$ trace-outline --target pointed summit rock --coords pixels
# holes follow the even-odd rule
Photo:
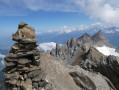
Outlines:
[[[84,35],[79,38],[78,39],[79,42],[83,44],[92,45],[93,45],[93,41],[91,37],[90,38],[90,34],[89,36],[86,32]]]
[[[97,46],[102,47],[100,46],[104,46],[104,45],[109,47],[113,47],[109,41],[103,34],[102,30],[98,31],[93,37],[92,35],[93,42],[94,40],[94,45]]]

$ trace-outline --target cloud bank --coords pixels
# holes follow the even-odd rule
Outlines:
[[[5,65],[3,61],[3,60],[5,56],[5,55],[0,54],[0,59],[3,59],[1,60],[0,61],[0,72],[5,66]]]
[[[47,50],[51,50],[56,48],[56,43],[52,42],[47,42],[49,43],[43,43],[39,44],[39,47],[38,48],[42,51],[46,52]]]
[[[117,0],[0,0],[0,15],[22,15],[20,14],[24,15],[26,13],[22,13],[25,12],[27,13],[29,10],[34,11],[41,11],[39,10],[47,11],[70,12],[83,13],[87,15],[92,19],[98,19],[107,23],[112,24],[116,24],[118,23],[119,25],[119,1]]]

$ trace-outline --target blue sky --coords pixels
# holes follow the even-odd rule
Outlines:
[[[36,32],[40,31],[41,32],[45,31],[49,29],[59,28],[65,26],[77,26],[81,24],[88,25],[90,25],[98,22],[102,23],[113,24],[119,24],[119,1],[117,0],[0,0],[0,36],[10,35],[12,33],[16,32],[18,24],[21,22],[25,22],[32,26],[36,29]]]

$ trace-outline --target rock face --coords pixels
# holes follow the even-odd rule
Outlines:
[[[89,36],[86,32],[84,35],[79,38],[78,39],[79,42],[83,44],[92,46],[94,43],[94,42],[90,36],[90,34]]]
[[[80,57],[84,56],[83,57],[83,58],[81,61],[80,59],[74,62],[73,65],[78,65],[85,69],[86,70],[95,72],[99,73],[98,72],[105,76],[110,80],[117,90],[119,90],[119,79],[118,75],[119,77],[119,71],[118,73],[119,69],[119,58],[114,56],[109,56],[107,57],[102,54],[97,50],[95,48],[91,47],[88,52],[81,56]]]
[[[81,68],[78,66],[69,66],[71,67],[67,67],[69,68],[67,69],[70,74],[73,78],[76,83],[80,88],[82,90],[116,90],[112,83],[109,81],[111,80],[109,80],[104,76],[101,75],[101,74],[93,72],[86,71]]]
[[[46,81],[52,85],[52,89],[50,90],[80,90],[80,87],[78,87],[68,72],[67,69],[63,64],[63,63],[60,62],[53,57],[49,55],[43,54],[42,53],[40,60],[41,69],[45,72],[43,73],[46,73],[45,80],[46,78]],[[47,90],[46,88],[45,90]]]
[[[103,46],[104,46],[104,45],[109,47],[113,47],[110,43],[108,39],[103,35],[102,30],[98,31],[93,37],[92,35],[92,38],[95,43],[93,44],[96,46],[100,46],[98,47]]]
[[[69,42],[68,40],[66,44],[61,47],[57,44],[56,46],[56,50],[52,50],[51,52],[47,52],[54,57],[59,60],[61,60],[65,63],[63,64],[71,64],[77,57],[79,53],[85,50],[85,46],[81,46],[83,45],[81,44],[76,40],[78,39],[73,38],[69,40]]]

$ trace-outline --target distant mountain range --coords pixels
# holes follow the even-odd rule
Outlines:
[[[99,24],[94,24],[90,26],[86,26],[82,25],[78,27],[64,27],[57,30],[51,30],[43,33],[39,33],[38,31],[36,38],[40,39],[39,40],[39,43],[50,42],[54,42],[63,44],[67,42],[66,41],[73,37],[76,38],[80,37],[81,36],[85,33],[87,33],[92,36],[92,35],[96,33],[97,31],[102,30],[104,35],[106,36],[113,45],[114,46],[116,47],[119,46],[119,42],[117,42],[119,37],[119,27],[118,25],[112,26],[105,25],[98,23]]]
[[[92,36],[92,35],[96,33],[97,31],[102,30],[104,34],[109,40],[113,45],[113,46],[117,47],[119,46],[119,42],[117,42],[119,37],[119,25],[111,26],[113,25],[107,25],[99,23],[95,24],[93,24],[89,26],[83,25],[77,26],[79,27],[68,27],[64,26],[64,27],[58,29],[54,29],[44,32],[36,32],[36,37],[39,41],[38,43],[54,42],[56,43],[65,44],[67,41],[68,40],[72,38],[72,37],[77,38],[81,36],[85,33],[87,33]],[[12,46],[14,42],[11,40],[11,36],[7,37],[5,37],[1,39],[0,40],[1,44],[0,42],[0,49],[8,49]]]

